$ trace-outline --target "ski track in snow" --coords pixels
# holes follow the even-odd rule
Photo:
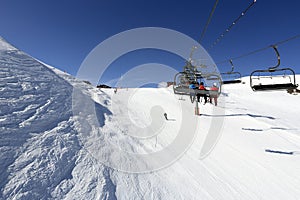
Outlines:
[[[216,200],[229,199],[298,199],[300,195],[300,156],[296,153],[292,155],[278,154],[265,152],[266,149],[275,152],[300,152],[300,127],[297,116],[300,109],[298,104],[300,96],[288,94],[284,92],[252,92],[247,77],[243,80],[246,84],[224,86],[223,94],[219,99],[219,106],[215,108],[212,104],[200,105],[201,116],[194,116],[198,121],[197,135],[189,149],[171,165],[156,171],[145,173],[127,173],[111,168],[95,156],[97,152],[85,147],[85,142],[97,142],[94,149],[106,152],[104,159],[110,159],[112,146],[134,153],[148,153],[158,151],[169,145],[174,139],[182,121],[180,109],[186,109],[192,116],[194,111],[194,106],[186,96],[184,101],[178,100],[179,96],[174,96],[171,88],[161,89],[141,89],[128,99],[131,90],[121,89],[115,95],[111,89],[98,89],[61,71],[42,63],[15,49],[0,39],[0,159],[0,199],[212,199]],[[224,118],[221,135],[214,149],[208,157],[203,160],[199,159],[200,151],[214,118]],[[85,103],[92,103],[95,107],[97,119],[73,113],[72,106],[86,108]],[[146,138],[137,138],[138,130],[160,130],[159,134]],[[160,112],[150,112],[153,105],[159,105],[171,120],[166,122]],[[74,87],[79,93],[80,100],[72,105],[72,96]],[[135,165],[130,160],[122,159],[120,165]],[[88,139],[91,132],[99,137],[94,141]],[[163,123],[150,123],[154,119],[162,119]],[[178,101],[182,101],[183,108],[178,107]]]

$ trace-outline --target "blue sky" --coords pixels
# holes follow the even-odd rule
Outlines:
[[[149,1],[133,0],[124,1],[120,0],[105,1],[97,0],[76,1],[72,0],[49,1],[31,0],[22,1],[14,0],[2,0],[0,11],[0,35],[13,45],[34,57],[71,74],[75,76],[81,64],[90,51],[103,41],[112,36],[126,30],[142,27],[163,27],[181,32],[198,41],[215,0],[180,0],[176,1],[166,0],[153,0]],[[283,1],[257,0],[256,4],[247,13],[215,47],[208,52],[216,63],[262,48],[296,35],[300,34],[300,2],[296,0]],[[145,51],[138,51],[134,54],[129,54],[126,58],[122,57],[114,62],[106,74],[103,81],[118,78],[132,67],[146,63],[158,62],[180,70],[184,64],[183,60],[165,52],[147,50]],[[220,35],[240,14],[247,6],[251,4],[252,0],[220,0],[214,14],[201,45],[208,50],[210,46]],[[254,70],[269,67],[276,64],[276,56],[271,48],[253,55],[233,61],[236,69],[244,75],[248,75]],[[300,58],[298,54],[300,47],[300,38],[277,46],[281,55],[282,67],[291,67],[300,74]],[[230,67],[229,62],[217,65],[220,71],[228,71]]]

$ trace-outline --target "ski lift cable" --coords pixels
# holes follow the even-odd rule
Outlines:
[[[202,40],[204,36],[209,25],[211,20],[216,8],[219,1],[220,0],[216,0],[214,5],[210,13],[209,17],[203,30],[200,37],[199,42],[199,44]]]
[[[211,20],[216,8],[219,1],[220,0],[216,0],[212,9],[210,13],[209,18],[208,18],[205,26],[202,31],[199,41],[199,43],[201,42],[204,36],[209,25]],[[198,46],[193,46],[191,50],[189,58],[189,62],[193,61],[192,60],[192,57],[195,50],[196,48],[197,50]]]
[[[283,44],[292,40],[296,39],[300,37],[300,34],[296,35],[292,37],[286,39],[278,42],[273,45],[277,46]]]
[[[244,16],[245,16],[245,15],[256,2],[256,0],[252,0],[254,1],[240,14],[238,18],[234,20],[232,24],[226,29],[225,30],[214,42],[209,49],[210,50],[219,43],[226,34],[231,30],[234,25],[236,25],[239,20]]]
[[[266,50],[270,48],[273,48],[273,46],[278,46],[288,42],[292,40],[296,39],[300,37],[300,34],[296,35],[292,37],[286,39],[278,42],[273,45],[269,45],[265,47],[252,51],[248,53],[244,54],[241,55],[236,57],[230,58],[230,60],[234,60],[241,59],[241,58],[249,56],[260,52]],[[218,64],[222,64],[229,61],[228,60],[228,59],[215,63]]]

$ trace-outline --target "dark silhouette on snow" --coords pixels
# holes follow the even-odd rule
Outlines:
[[[164,116],[166,120],[168,120],[167,113],[164,113]]]

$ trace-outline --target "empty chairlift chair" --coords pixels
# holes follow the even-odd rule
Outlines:
[[[223,73],[221,73],[222,78],[223,80],[223,84],[230,84],[241,83],[241,73],[239,72],[235,72],[234,70],[234,66],[232,60],[229,60],[229,61],[231,65],[231,71]]]
[[[272,46],[275,51],[277,57],[277,61],[278,61],[276,66],[268,68],[269,69],[257,70],[253,71],[250,76],[250,87],[251,87],[253,91],[267,91],[282,90],[286,90],[295,89],[299,86],[296,83],[295,73],[293,69],[289,68],[278,68],[280,64],[280,56],[276,46]]]

